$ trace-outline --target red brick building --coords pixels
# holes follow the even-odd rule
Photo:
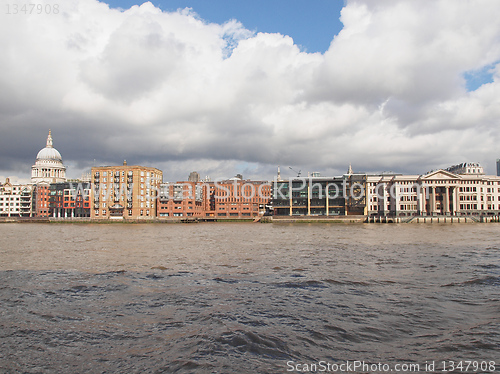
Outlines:
[[[167,183],[161,183],[157,207],[157,217],[200,217],[204,216],[204,210],[202,184],[198,182],[185,181],[187,182]]]
[[[50,184],[45,182],[34,185],[33,196],[33,215],[36,217],[48,217],[50,214],[49,197],[50,199]]]
[[[213,198],[214,206],[213,212],[216,217],[227,218],[249,218],[256,217],[264,213],[266,204],[268,204],[271,196],[271,184],[264,181],[243,180],[238,178],[232,178],[232,179],[220,182],[214,182]]]
[[[158,217],[192,217],[235,218],[253,218],[263,214],[271,196],[271,184],[263,181],[255,181],[233,178],[228,180],[212,182],[191,182],[191,181],[162,184],[160,191],[158,205]]]

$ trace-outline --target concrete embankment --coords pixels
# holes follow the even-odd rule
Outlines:
[[[49,219],[45,217],[0,217],[0,223],[49,223]]]
[[[366,221],[366,216],[358,215],[352,215],[350,216],[294,216],[272,217],[272,222],[275,223],[362,223]]]
[[[23,217],[0,217],[0,223],[79,223],[86,224],[141,223],[157,223],[169,224],[190,223],[213,222],[231,222],[280,223],[440,223],[479,223],[500,222],[500,216],[423,216],[401,217],[382,216],[380,217],[370,217],[358,215],[350,216],[292,216],[274,217],[268,216],[247,218],[197,217],[177,217],[145,219],[107,219],[73,218]]]

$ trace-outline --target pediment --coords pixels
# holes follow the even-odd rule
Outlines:
[[[457,180],[461,177],[457,175],[452,173],[445,170],[440,169],[429,173],[429,174],[422,176],[421,179],[426,180]]]

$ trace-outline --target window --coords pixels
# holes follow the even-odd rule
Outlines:
[[[106,216],[104,215],[106,215],[106,210],[102,210],[102,215]]]

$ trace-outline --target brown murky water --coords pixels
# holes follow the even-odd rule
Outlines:
[[[500,224],[422,225],[236,224],[139,224],[0,224],[0,373],[287,373],[295,365],[307,365],[324,361],[332,364],[358,360],[371,363],[420,363],[422,373],[425,362],[472,360],[483,362],[500,361]]]

